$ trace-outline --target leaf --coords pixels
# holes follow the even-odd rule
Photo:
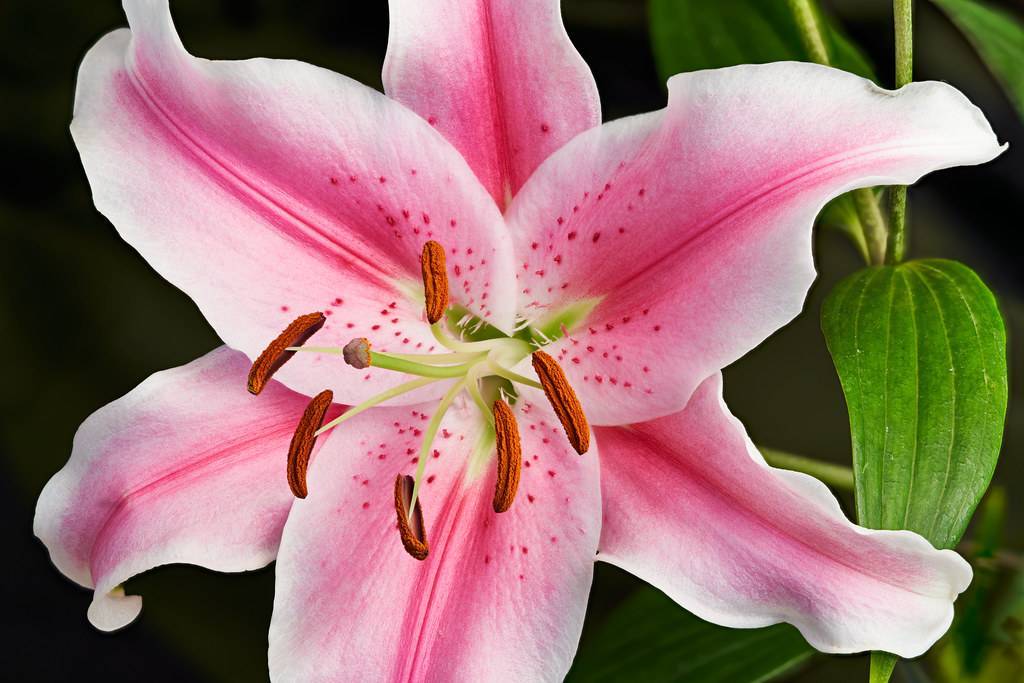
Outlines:
[[[861,524],[874,529],[913,529],[941,548],[951,548],[959,541],[991,478],[999,452],[1007,401],[1006,341],[1003,321],[992,293],[968,267],[950,260],[927,260],[862,270],[840,283],[828,297],[822,311],[822,327],[845,394],[850,419],[858,517]]]
[[[585,639],[566,680],[570,683],[574,681],[700,681],[704,683],[753,683],[770,680],[791,670],[815,653],[794,628],[783,624],[761,629],[730,629],[710,624],[687,612],[658,590],[645,586],[615,609],[596,632]]]
[[[949,17],[965,35],[975,48],[1008,95],[1022,118],[1024,118],[1024,27],[1018,19],[1005,11],[971,0],[933,0]]]
[[[787,60],[812,61],[803,46],[797,26],[786,2],[755,0],[651,0],[649,14],[652,43],[659,72],[664,79],[677,73],[749,63],[761,63]],[[824,16],[819,13],[819,20],[826,34],[827,47],[834,66],[874,80],[873,70],[863,53]]]

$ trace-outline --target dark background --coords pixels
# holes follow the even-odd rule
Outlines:
[[[159,278],[95,209],[68,131],[76,66],[90,45],[106,32],[126,23],[116,1],[6,1],[0,4],[0,136],[4,174],[0,189],[0,353],[4,359],[0,400],[0,538],[4,552],[0,580],[0,679],[23,681],[102,680],[244,681],[265,679],[265,651],[273,588],[273,567],[243,575],[219,575],[192,567],[164,567],[128,582],[128,592],[144,594],[145,609],[136,624],[112,636],[90,628],[85,615],[91,594],[59,575],[30,531],[35,500],[45,481],[65,463],[76,426],[94,410],[128,391],[152,372],[188,362],[219,343],[189,298]],[[911,255],[957,258],[976,270],[1000,298],[1010,334],[1011,394],[1005,445],[995,479],[1011,492],[1006,546],[1024,549],[1024,468],[1018,458],[1024,438],[1019,390],[1021,374],[1022,284],[1017,244],[1024,214],[1024,126],[966,42],[933,7],[917,3],[917,78],[950,80],[982,108],[1011,151],[987,166],[938,172],[911,190]],[[857,255],[841,235],[823,231],[817,236],[819,277],[803,316],[726,372],[726,397],[758,443],[848,464],[850,460],[845,406],[817,324],[821,300],[834,283],[860,266]],[[388,35],[385,1],[173,0],[177,29],[191,52],[210,58],[278,57],[299,59],[339,71],[378,88]],[[650,53],[645,4],[637,0],[564,0],[568,32],[597,77],[606,120],[661,107],[665,96]],[[891,85],[891,26],[887,1],[835,0],[824,5],[868,51],[885,85]],[[588,631],[639,582],[617,570],[599,564],[587,627]],[[819,659],[801,674],[801,680],[866,679],[866,657]]]

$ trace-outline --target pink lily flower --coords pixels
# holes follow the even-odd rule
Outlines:
[[[838,70],[797,62],[681,74],[669,80],[667,108],[601,125],[595,81],[564,33],[557,0],[393,0],[384,94],[309,64],[280,60],[208,61],[187,54],[174,30],[166,0],[125,0],[130,27],[102,38],[81,65],[72,129],[98,208],[162,275],[190,295],[227,345],[183,367],[160,372],[89,418],[76,435],[71,458],[40,495],[34,528],[63,574],[95,592],[88,618],[101,630],[122,628],[140,613],[141,597],[124,595],[122,582],[157,565],[185,562],[234,573],[278,562],[268,665],[274,680],[558,680],[568,670],[580,635],[595,558],[624,567],[704,619],[736,628],[791,622],[822,652],[880,650],[919,656],[948,628],[954,600],[972,578],[967,562],[907,531],[870,531],[848,522],[828,488],[808,476],[768,467],[722,400],[720,371],[797,315],[814,276],[810,227],[826,200],[856,187],[912,183],[930,170],[988,161],[1002,151],[982,114],[957,91],[942,83],[916,83],[893,93]],[[315,344],[296,354],[254,398],[245,389],[252,361],[298,315],[321,310]],[[293,333],[264,358],[262,382],[306,335]],[[424,320],[424,301],[444,313],[449,288],[452,324]]]

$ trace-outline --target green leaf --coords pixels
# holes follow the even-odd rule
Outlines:
[[[811,61],[802,44],[797,26],[786,2],[757,0],[651,0],[649,14],[652,43],[659,72],[665,79],[677,73],[749,63],[760,63],[788,60]],[[827,46],[833,64],[837,67],[874,80],[872,68],[863,53],[822,14],[819,21],[826,35]]]
[[[908,529],[917,531],[939,548],[951,548],[959,541],[992,476],[1001,443],[1007,398],[1006,342],[1003,321],[992,293],[969,268],[953,261],[927,260],[862,270],[840,283],[823,304],[822,327],[845,394],[850,419],[858,519],[863,526],[882,529]]]
[[[704,683],[753,683],[767,681],[788,672],[815,653],[792,626],[780,625],[759,629],[729,629],[708,623],[684,610],[661,592],[645,586],[615,609],[598,630],[585,639],[566,680],[570,683],[577,681],[700,681]]]
[[[989,68],[1002,85],[1022,118],[1024,118],[1024,25],[1009,13],[972,0],[933,0],[950,18],[971,42]]]

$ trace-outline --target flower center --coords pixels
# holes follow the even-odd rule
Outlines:
[[[440,354],[406,354],[377,352],[368,338],[355,338],[341,348],[305,346],[305,342],[323,326],[324,316],[316,312],[299,317],[284,330],[254,362],[248,380],[249,392],[258,394],[276,371],[299,351],[339,355],[353,368],[375,367],[414,377],[353,407],[326,424],[321,424],[334,395],[327,390],[314,397],[301,417],[290,447],[287,474],[292,493],[301,499],[307,495],[306,471],[316,437],[373,407],[436,382],[451,381],[424,430],[415,476],[396,476],[395,503],[401,540],[407,552],[416,559],[425,559],[429,551],[419,494],[433,443],[445,415],[457,396],[465,392],[476,406],[485,425],[474,453],[486,462],[496,454],[497,478],[493,507],[496,513],[507,511],[513,503],[520,476],[521,454],[519,431],[512,408],[519,396],[519,385],[542,389],[561,423],[571,445],[581,455],[589,449],[589,426],[579,401],[557,361],[539,348],[552,341],[559,329],[585,315],[593,304],[584,303],[537,327],[520,325],[515,336],[506,336],[475,317],[450,305],[444,250],[435,240],[425,243],[421,258],[426,316],[435,340],[448,351]],[[539,382],[513,370],[530,355]],[[460,331],[458,339],[450,333],[451,326]]]

